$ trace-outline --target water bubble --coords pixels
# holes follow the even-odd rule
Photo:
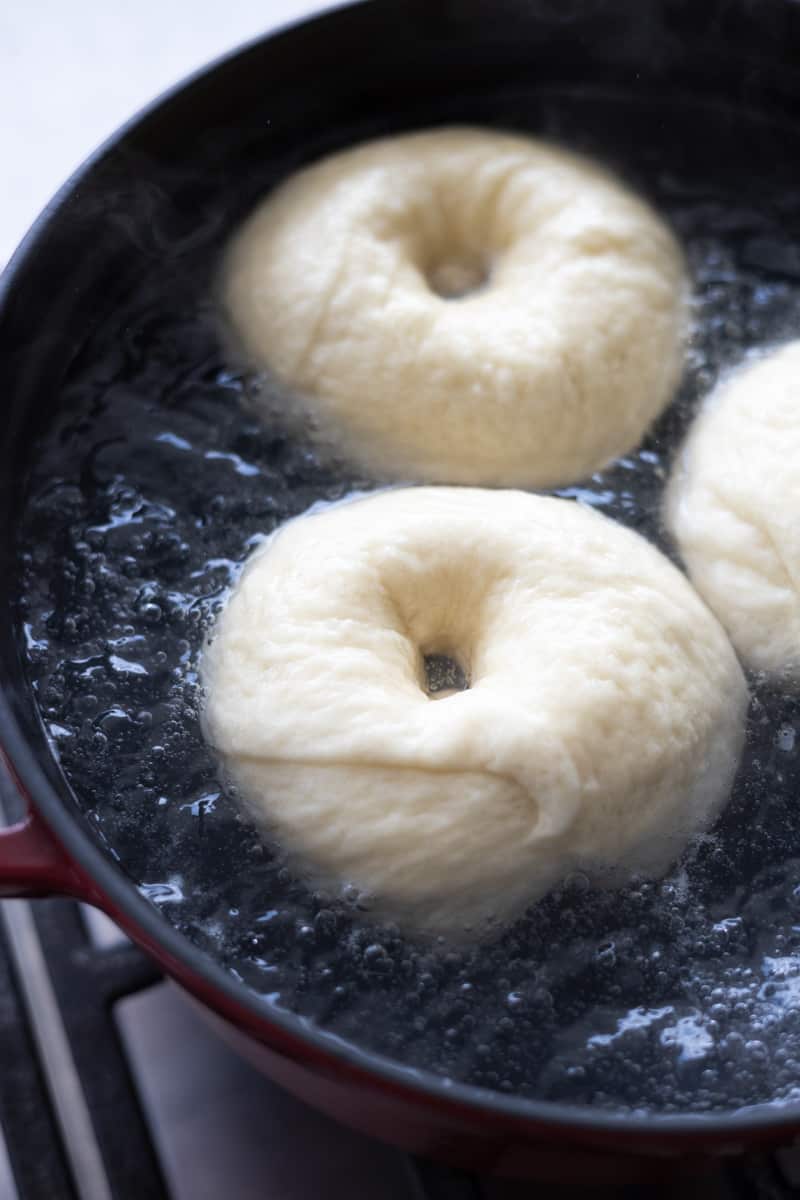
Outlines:
[[[795,749],[796,732],[795,727],[788,725],[784,725],[779,728],[775,737],[775,743],[778,749],[786,753],[790,753]]]
[[[369,963],[373,963],[380,959],[386,958],[386,951],[383,945],[377,943],[373,943],[366,947],[364,954],[364,960]]]

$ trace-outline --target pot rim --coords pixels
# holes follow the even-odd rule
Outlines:
[[[73,813],[48,779],[17,720],[0,677],[0,744],[32,806],[101,896],[110,901],[111,917],[122,916],[128,932],[173,976],[180,973],[180,982],[212,1008],[270,1047],[277,1032],[289,1041],[294,1056],[301,1060],[304,1051],[314,1051],[316,1062],[354,1074],[363,1082],[404,1094],[409,1100],[448,1111],[456,1121],[495,1117],[528,1133],[568,1140],[597,1134],[599,1143],[616,1142],[632,1154],[700,1149],[700,1143],[715,1144],[719,1153],[736,1149],[737,1134],[790,1135],[800,1128],[800,1102],[771,1102],[731,1112],[671,1114],[601,1111],[582,1105],[507,1095],[450,1079],[428,1070],[406,1067],[382,1054],[359,1049],[355,1044],[314,1026],[308,1019],[272,1006],[179,932],[137,888],[91,834],[78,809]],[[380,5],[381,0],[346,0],[310,17],[293,20],[243,43],[190,73],[147,103],[100,144],[66,180],[39,214],[0,275],[0,316],[37,245],[60,209],[108,154],[163,107],[235,59],[242,58],[267,41],[291,36],[296,29],[335,21],[340,13]],[[6,611],[12,629],[18,624],[15,613]]]

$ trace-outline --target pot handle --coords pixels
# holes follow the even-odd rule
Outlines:
[[[31,806],[26,797],[27,815],[15,825],[0,828],[0,898],[21,897],[39,897],[51,895],[67,895],[97,904],[97,897],[92,885],[73,862],[42,819]],[[0,770],[21,795],[25,793],[5,755],[0,750]]]
[[[30,812],[24,820],[12,826],[0,829],[0,898],[17,897],[33,897],[60,894],[91,900],[91,889],[86,886],[76,869],[37,815]]]

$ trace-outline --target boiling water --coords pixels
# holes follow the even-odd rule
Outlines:
[[[114,310],[87,342],[59,401],[59,415],[38,446],[20,544],[24,635],[30,679],[68,781],[103,843],[169,921],[273,1005],[301,1014],[332,1033],[411,1065],[504,1092],[624,1109],[704,1111],[800,1099],[800,697],[753,678],[747,745],[731,802],[715,830],[695,842],[666,879],[599,893],[574,876],[488,945],[451,945],[412,938],[373,914],[354,888],[335,895],[314,891],[241,820],[198,724],[198,654],[206,631],[245,557],[260,537],[308,506],[375,483],[321,457],[308,439],[257,423],[240,401],[263,383],[238,371],[222,345],[207,267],[220,245],[216,224],[181,263],[155,270],[127,305]],[[621,165],[671,220],[687,251],[695,288],[695,331],[681,393],[641,448],[607,470],[557,494],[598,508],[669,550],[659,522],[659,504],[669,460],[698,402],[719,376],[751,350],[800,332],[800,198],[788,187],[749,186],[750,175],[707,166],[710,155],[687,150],[685,120],[671,130],[667,106],[658,144],[645,141]],[[534,126],[605,154],[625,144],[601,97],[553,97],[531,108]],[[743,139],[758,147],[760,134],[707,112],[697,118],[699,141]],[[490,111],[459,114],[524,126],[526,107],[518,97]]]

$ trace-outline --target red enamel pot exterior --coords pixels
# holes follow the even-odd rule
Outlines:
[[[168,160],[184,152],[198,130],[218,127],[268,85],[274,91],[277,123],[299,140],[306,124],[318,135],[325,121],[391,104],[393,95],[482,86],[519,70],[545,73],[557,62],[579,60],[579,69],[631,85],[651,72],[678,89],[706,75],[713,60],[717,86],[734,90],[755,61],[764,75],[764,99],[790,113],[800,90],[796,68],[800,46],[800,5],[776,0],[696,3],[673,0],[442,0],[373,0],[324,15],[249,47],[188,81],[125,128],[70,181],[36,224],[0,284],[0,380],[7,409],[0,438],[0,602],[6,606],[0,625],[0,745],[29,811],[25,821],[0,833],[0,896],[37,896],[60,892],[100,906],[212,1015],[222,1032],[279,1083],[336,1118],[403,1147],[470,1167],[512,1174],[563,1173],[565,1154],[581,1176],[596,1181],[652,1177],[654,1159],[680,1171],[755,1144],[789,1142],[800,1130],[800,1108],[723,1116],[627,1117],[497,1095],[411,1070],[357,1049],[269,1006],[173,929],[100,846],[73,802],[43,733],[21,659],[14,596],[17,507],[25,486],[19,468],[37,431],[41,396],[52,393],[77,344],[70,330],[84,317],[84,296],[114,269],[111,222],[96,221],[108,211],[110,188],[152,159]],[[52,297],[51,312],[42,312],[43,297]]]

